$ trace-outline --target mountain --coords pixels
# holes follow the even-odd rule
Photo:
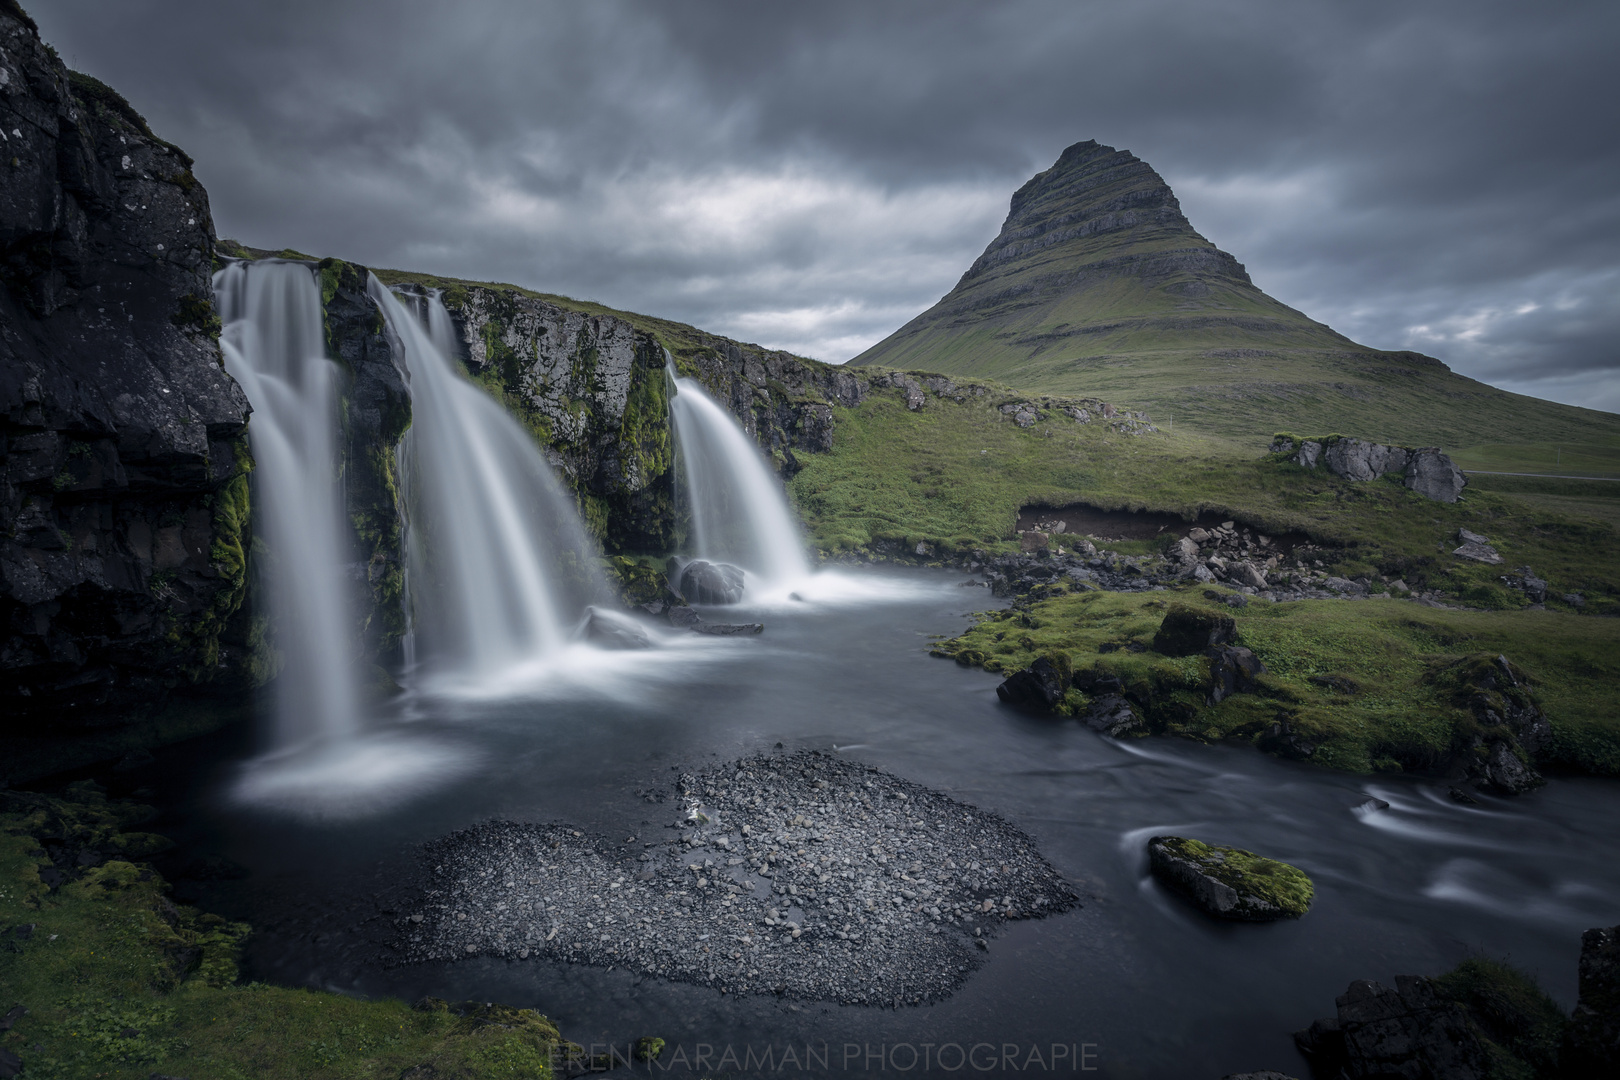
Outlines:
[[[993,378],[1026,390],[1102,396],[1149,408],[1156,419],[1219,435],[1261,438],[1280,428],[1325,432],[1332,430],[1407,443],[1435,442],[1454,447],[1501,441],[1607,441],[1620,435],[1620,417],[1511,394],[1452,372],[1439,360],[1410,352],[1386,352],[1362,346],[1269,296],[1252,282],[1242,264],[1195,231],[1163,177],[1131,153],[1089,141],[1069,146],[1051,168],[1033,177],[1015,193],[1002,230],[944,299],[850,362],[855,366],[876,365]]]

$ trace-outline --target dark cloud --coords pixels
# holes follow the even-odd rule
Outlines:
[[[222,233],[260,246],[290,246],[377,263],[516,282],[666,316],[839,361],[938,299],[996,231],[1013,188],[1084,137],[1133,150],[1167,176],[1196,226],[1240,258],[1267,291],[1369,344],[1427,350],[1467,373],[1523,391],[1620,409],[1620,296],[1620,66],[1612,62],[1620,11],[1613,3],[1368,2],[1340,5],[1168,0],[1131,3],[822,0],[816,4],[463,2],[223,4],[193,0],[54,0],[31,11],[68,61],[120,88],[165,135],[195,154]]]

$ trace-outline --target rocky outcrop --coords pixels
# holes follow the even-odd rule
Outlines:
[[[1440,683],[1450,689],[1452,700],[1470,714],[1474,723],[1458,727],[1449,774],[1451,780],[1494,795],[1518,795],[1546,783],[1533,763],[1553,749],[1552,725],[1533,694],[1527,674],[1502,655],[1479,654],[1455,664],[1439,676]]]
[[[1312,1076],[1331,1076],[1349,1080],[1379,1080],[1396,1077],[1435,1080],[1483,1080],[1502,1077],[1554,1077],[1581,1080],[1612,1075],[1613,1056],[1602,1056],[1590,1069],[1578,1052],[1573,1054],[1566,1033],[1570,1023],[1558,1006],[1530,977],[1500,961],[1471,956],[1451,971],[1432,978],[1397,974],[1393,988],[1370,980],[1356,980],[1336,1000],[1336,1015],[1318,1020],[1293,1035],[1296,1045],[1311,1063]]]
[[[1334,435],[1318,439],[1303,439],[1282,432],[1276,436],[1270,448],[1270,453],[1307,469],[1323,468],[1331,474],[1351,481],[1366,482],[1386,476],[1401,476],[1406,487],[1429,499],[1450,503],[1456,502],[1467,483],[1465,475],[1448,456],[1435,447],[1413,449],[1376,443],[1361,439]]]
[[[1462,1006],[1439,995],[1431,979],[1397,975],[1394,989],[1373,981],[1357,980],[1336,1000],[1337,1016],[1314,1022],[1310,1028],[1295,1035],[1296,1044],[1309,1059],[1324,1066],[1323,1075],[1341,1075],[1352,1080],[1377,1077],[1424,1077],[1436,1080],[1483,1080],[1490,1075],[1490,1052],[1484,1035]],[[1336,1065],[1341,1071],[1329,1072]]]
[[[34,25],[13,4],[0,5],[0,124],[10,165],[0,196],[0,626],[0,693],[7,702],[7,720],[38,734],[146,716],[175,688],[243,669],[249,651],[226,632],[245,590],[248,511],[245,397],[222,368],[211,284],[213,233],[208,201],[183,152],[157,138],[130,104],[96,80],[68,72],[40,40]]]
[[[1501,555],[1492,547],[1487,537],[1465,529],[1458,529],[1457,538],[1460,542],[1459,546],[1453,550],[1453,555],[1466,560],[1492,565],[1499,565],[1504,561]],[[1543,582],[1542,590],[1543,596],[1546,590]]]
[[[1161,836],[1150,839],[1147,846],[1151,871],[1161,882],[1208,913],[1223,919],[1261,922],[1300,917],[1309,910],[1315,890],[1308,876],[1295,867],[1239,849],[1204,844],[1200,841],[1177,837]]]

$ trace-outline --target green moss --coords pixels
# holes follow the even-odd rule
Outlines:
[[[330,305],[346,275],[358,279],[358,272],[346,262],[331,257],[320,260],[317,266],[322,298],[323,309]]]
[[[634,557],[615,554],[603,560],[604,566],[616,588],[623,603],[628,607],[634,607],[664,599],[669,593],[666,561],[661,558],[648,556]]]
[[[93,850],[144,844],[123,830],[151,815],[148,809],[106,800],[94,787],[80,786],[63,799],[18,792],[0,792],[0,925],[36,924],[32,935],[0,953],[0,986],[29,1009],[0,1043],[23,1058],[27,1076],[139,1079],[152,1074],[246,1078],[394,1078],[404,1075],[444,1078],[551,1077],[555,1061],[587,1063],[580,1048],[563,1040],[549,1021],[533,1011],[493,1005],[410,1009],[405,1004],[237,982],[236,954],[248,928],[168,901],[163,880],[140,862],[116,857],[52,891],[43,886],[38,849],[46,842]]]
[[[189,293],[177,300],[176,309],[170,316],[170,322],[179,327],[200,332],[211,337],[217,337],[223,328],[211,298],[201,298]]]
[[[1433,979],[1439,994],[1466,1007],[1489,1041],[1491,1056],[1491,1077],[1503,1080],[1534,1080],[1541,1077],[1551,1078],[1559,1075],[1559,1051],[1568,1019],[1559,1007],[1528,975],[1504,962],[1484,957],[1470,957],[1452,971]]]
[[[1174,837],[1164,837],[1157,840],[1180,857],[1197,862],[1205,874],[1218,880],[1237,891],[1239,896],[1252,895],[1282,910],[1290,917],[1299,918],[1308,912],[1314,897],[1314,886],[1309,877],[1297,867],[1241,849],[1206,844],[1197,840]]]

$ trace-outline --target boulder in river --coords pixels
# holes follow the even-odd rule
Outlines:
[[[1053,712],[1064,699],[1067,680],[1059,664],[1046,656],[1035,660],[1030,667],[1014,673],[997,687],[997,696],[1002,702],[1016,707],[1039,712]]]
[[[1147,844],[1151,871],[1161,882],[1216,917],[1242,921],[1268,921],[1300,917],[1308,911],[1315,892],[1310,878],[1296,867],[1240,849],[1210,845],[1191,839],[1169,836],[1151,838]]]
[[[646,649],[651,647],[651,642],[646,632],[632,620],[626,617],[590,608],[587,613],[584,629],[584,637],[593,644],[601,648],[616,650]]]
[[[739,603],[744,594],[745,574],[741,568],[729,564],[695,559],[682,569],[679,581],[679,593],[692,603],[725,605]]]
[[[1171,605],[1151,645],[1155,651],[1167,656],[1192,656],[1211,647],[1228,643],[1235,639],[1235,621],[1230,617],[1211,613],[1181,605]]]

